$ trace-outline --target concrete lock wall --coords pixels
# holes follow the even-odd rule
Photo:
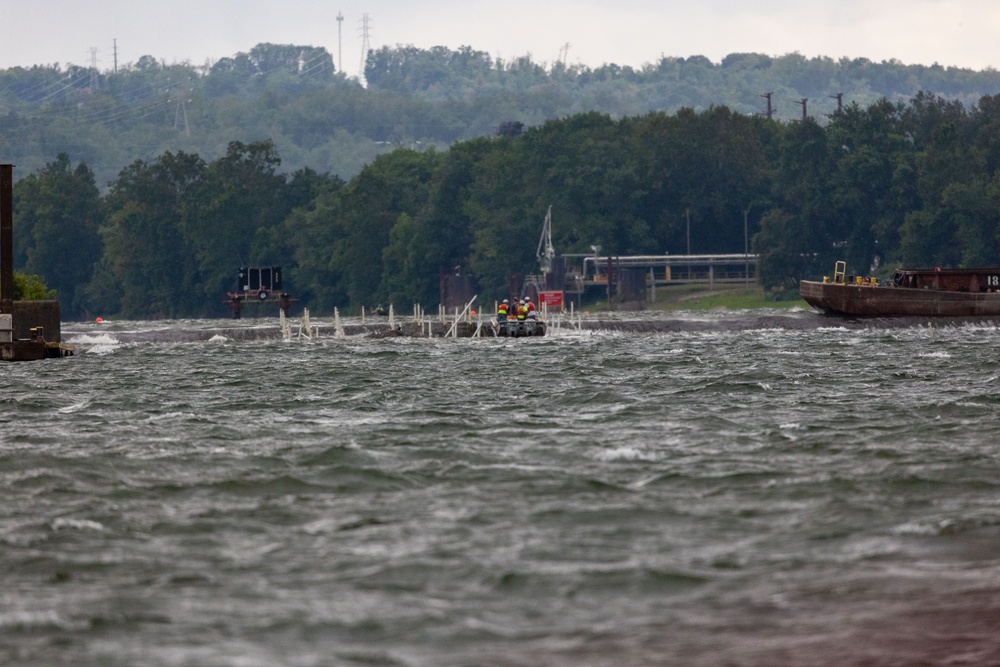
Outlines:
[[[22,340],[31,338],[31,328],[44,327],[43,336],[47,342],[61,342],[61,314],[59,302],[54,300],[41,300],[37,301],[13,301],[13,338]]]

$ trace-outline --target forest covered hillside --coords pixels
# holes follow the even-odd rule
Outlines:
[[[553,241],[559,253],[584,253],[598,244],[609,255],[677,253],[682,247],[696,253],[758,252],[760,285],[779,294],[845,260],[851,273],[888,272],[893,265],[1000,266],[1000,73],[851,60],[734,54],[715,64],[703,58],[665,59],[642,69],[540,65],[527,57],[501,62],[473,49],[381,49],[368,54],[365,85],[336,72],[324,49],[264,44],[204,67],[164,64],[148,57],[111,73],[72,67],[44,66],[0,72],[0,161],[14,162],[14,267],[56,289],[64,317],[160,318],[228,315],[223,299],[241,266],[283,266],[287,289],[316,312],[386,304],[436,306],[442,270],[472,275],[484,300],[506,296],[511,275],[537,271],[536,246],[543,212],[553,206]],[[765,116],[766,93],[777,113]]]
[[[505,135],[461,140],[445,150],[398,149],[379,156],[350,180],[308,169],[280,173],[282,158],[272,142],[230,142],[223,157],[207,160],[194,153],[168,151],[151,160],[134,160],[102,195],[90,168],[65,154],[14,184],[14,266],[56,288],[66,319],[114,314],[131,319],[226,315],[223,294],[235,288],[238,266],[283,266],[285,288],[314,312],[358,310],[378,303],[433,308],[439,303],[442,272],[472,276],[484,301],[507,297],[512,275],[538,272],[536,251],[543,215],[552,206],[552,239],[557,252],[585,254],[598,245],[609,255],[758,252],[758,276],[761,286],[778,294],[794,289],[802,278],[823,276],[840,259],[852,274],[891,274],[892,266],[1000,266],[1000,96],[984,96],[971,106],[921,93],[907,103],[881,100],[865,108],[853,102],[821,125],[814,119],[787,123],[736,113],[723,106],[615,119],[596,112],[569,116]]]
[[[562,63],[538,63],[528,55],[504,61],[470,47],[419,49],[409,46],[384,47],[367,54],[364,84],[335,70],[333,57],[325,49],[299,45],[259,44],[248,51],[207,65],[167,64],[148,55],[109,72],[67,64],[0,70],[0,159],[17,164],[16,179],[38,171],[63,154],[90,167],[102,192],[133,160],[153,160],[167,151],[193,153],[209,160],[223,157],[230,142],[270,141],[282,158],[281,171],[288,173],[304,168],[350,180],[378,155],[402,147],[418,150],[443,149],[457,142],[540,126],[547,121],[593,111],[618,119],[687,108],[699,112],[720,106],[745,115],[765,114],[769,94],[775,119],[790,121],[807,115],[823,125],[839,105],[859,104],[864,108],[880,99],[904,103],[922,91],[972,107],[982,96],[1000,93],[1000,72],[855,59],[733,53],[717,63],[700,56],[685,58],[664,57],[639,69],[608,64],[597,68]]]

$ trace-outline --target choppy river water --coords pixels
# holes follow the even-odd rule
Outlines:
[[[796,326],[756,328],[745,313],[679,317],[703,325],[659,334],[566,330],[538,339],[188,339],[183,333],[216,325],[205,321],[64,325],[64,340],[79,347],[71,359],[3,365],[0,388],[0,665],[301,666],[831,665],[1000,665],[1000,329],[989,325],[848,327],[803,311]]]

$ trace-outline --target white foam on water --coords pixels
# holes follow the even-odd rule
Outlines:
[[[102,355],[112,354],[116,352],[123,346],[119,344],[113,345],[96,345],[83,350],[89,354]]]
[[[943,528],[947,527],[944,521],[936,523],[930,520],[918,520],[905,523],[897,526],[892,529],[893,534],[904,536],[935,536],[940,534]]]
[[[632,461],[655,461],[659,458],[653,453],[649,452],[630,446],[623,446],[610,449],[604,449],[595,454],[594,458],[600,461],[607,462]]]
[[[112,335],[106,334],[79,334],[72,337],[66,343],[74,345],[121,345],[120,341]]]
[[[87,399],[58,409],[57,412],[61,414],[71,414],[87,408],[91,403],[91,399]]]
[[[81,334],[73,336],[65,342],[76,347],[78,352],[84,352],[89,354],[102,355],[112,354],[122,348],[123,344],[116,338],[112,334]]]
[[[21,630],[33,630],[56,629],[75,631],[83,630],[88,627],[88,623],[81,621],[68,621],[53,610],[17,610],[0,613],[0,629]]]
[[[81,519],[65,518],[60,517],[54,520],[51,525],[52,529],[57,531],[64,529],[90,530],[99,531],[105,530],[104,526],[98,522],[90,520]]]

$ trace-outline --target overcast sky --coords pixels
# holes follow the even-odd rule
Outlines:
[[[166,61],[198,65],[250,49],[261,42],[327,47],[349,77],[358,75],[361,61],[363,15],[369,15],[369,46],[413,45],[419,48],[469,46],[509,60],[529,53],[536,62],[551,64],[566,49],[568,63],[597,67],[606,63],[639,67],[665,56],[704,55],[715,63],[731,52],[753,52],[777,55],[797,52],[805,56],[864,57],[877,61],[895,58],[907,64],[937,64],[977,69],[1000,68],[1000,0],[603,0],[247,0],[0,0],[0,68],[52,63],[90,65],[94,48],[99,70],[110,70],[115,62],[115,43],[119,67],[147,54]]]

